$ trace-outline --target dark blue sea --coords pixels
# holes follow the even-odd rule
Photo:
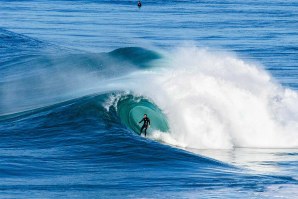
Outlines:
[[[137,1],[128,0],[33,0],[0,0],[0,198],[191,198],[226,198],[231,199],[246,198],[250,199],[297,198],[298,192],[298,2],[294,0],[165,0],[161,1],[143,0],[141,9],[137,5]],[[140,134],[140,121],[145,113],[150,118],[151,124],[147,131],[147,136]]]

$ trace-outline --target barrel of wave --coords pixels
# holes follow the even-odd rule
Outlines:
[[[117,111],[122,123],[126,125],[129,129],[133,130],[135,133],[140,134],[140,130],[143,123],[139,124],[139,123],[142,119],[144,116],[144,114],[147,114],[151,122],[150,128],[147,129],[147,134],[149,134],[155,131],[166,132],[170,131],[169,130],[168,123],[166,117],[158,107],[153,103],[149,101],[149,100],[142,97],[135,97],[131,95],[128,95],[119,100],[117,106]]]

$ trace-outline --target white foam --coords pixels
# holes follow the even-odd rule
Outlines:
[[[200,148],[210,148],[227,149],[235,147],[280,148],[298,148],[298,93],[287,88],[283,88],[264,70],[256,64],[247,63],[233,55],[225,53],[216,53],[196,48],[180,48],[171,53],[167,62],[160,68],[135,74],[120,87],[132,90],[137,93],[151,98],[167,115],[171,129],[170,136],[164,136],[160,133],[153,134],[153,138],[161,139],[165,142],[183,147]]]
[[[148,133],[148,138],[161,142],[163,142],[174,146],[178,146],[183,147],[181,143],[177,142],[178,141],[174,139],[171,135],[171,134],[163,132],[156,130],[150,133]]]

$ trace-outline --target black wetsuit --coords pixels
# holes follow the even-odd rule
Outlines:
[[[143,129],[145,129],[144,133],[145,131],[145,137],[146,135],[146,131],[148,127],[150,124],[150,120],[147,116],[146,118],[143,118],[139,123],[143,122],[144,120],[143,126],[141,128],[140,133],[142,133]]]

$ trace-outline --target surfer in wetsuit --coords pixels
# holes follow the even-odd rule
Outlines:
[[[145,133],[145,138],[146,136],[146,132],[148,127],[150,127],[150,120],[147,116],[147,114],[144,114],[144,115],[143,119],[138,123],[144,122],[142,127],[141,128],[140,133],[141,135],[144,128],[146,130],[144,131]]]
[[[142,4],[141,1],[138,1],[138,4],[137,4],[139,8],[143,5]]]

